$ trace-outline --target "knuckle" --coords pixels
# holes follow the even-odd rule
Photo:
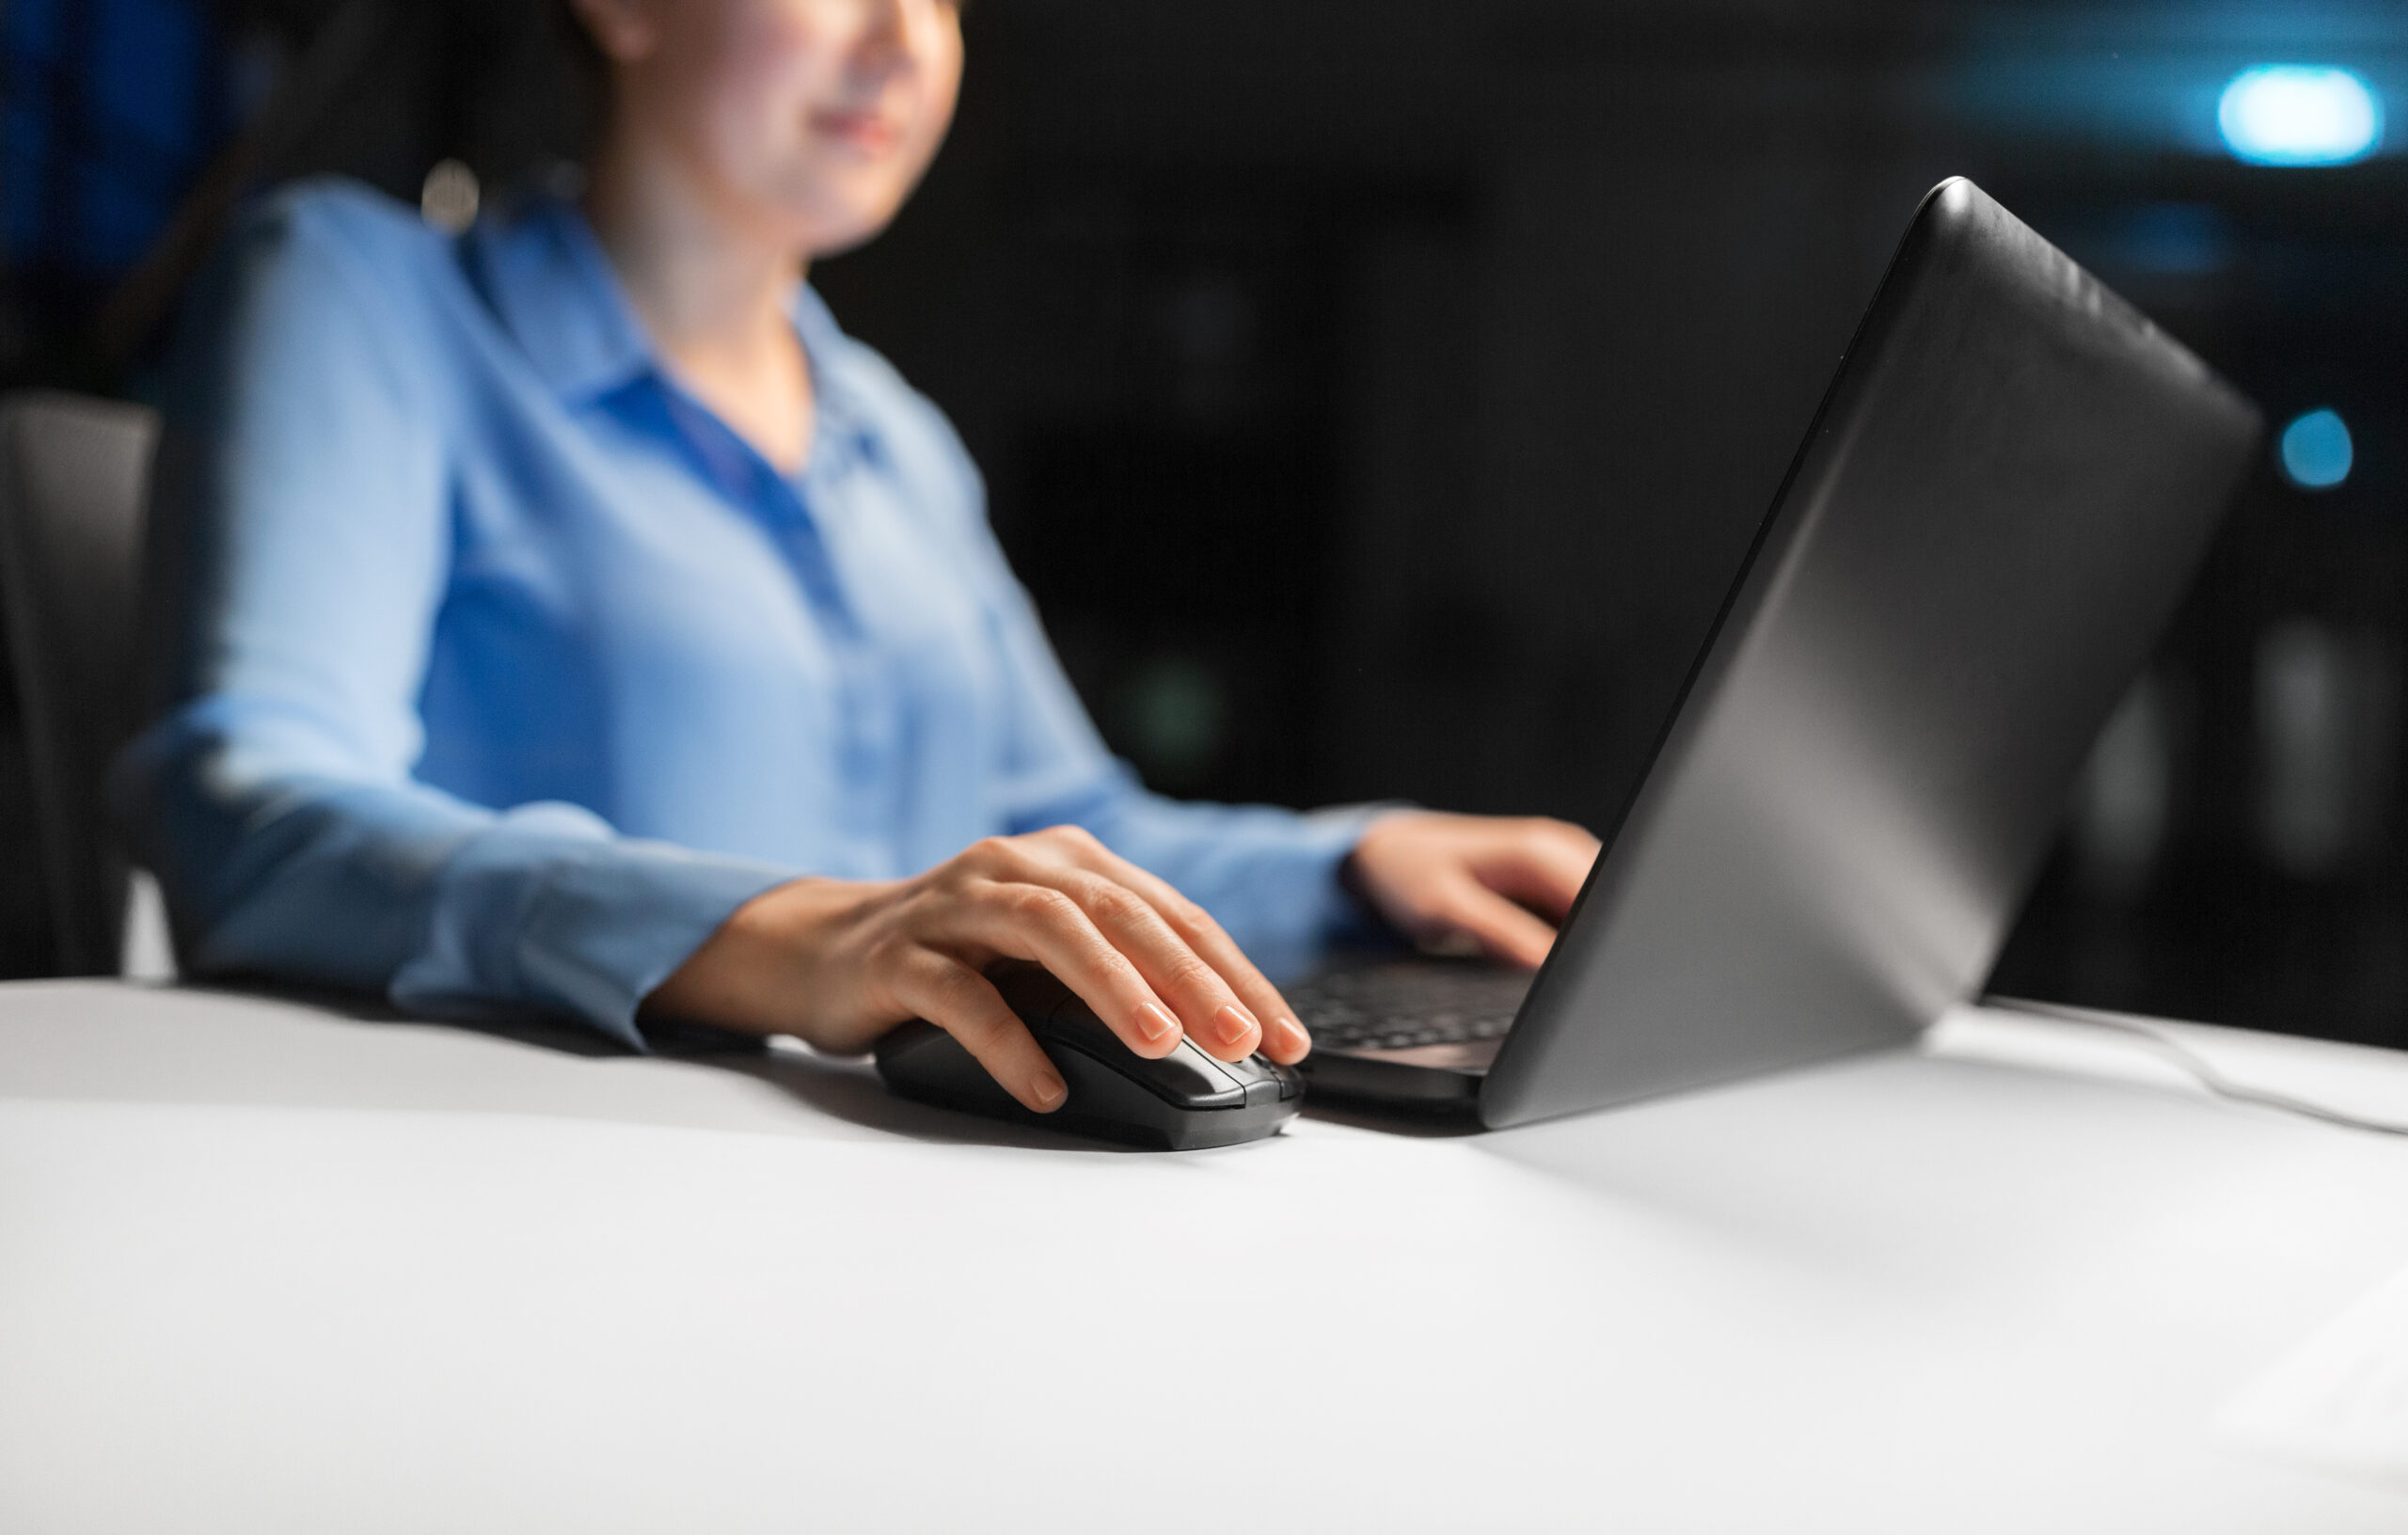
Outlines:
[[[985,877],[975,847],[966,847],[958,858],[948,859],[915,880],[904,905],[925,906],[931,900],[940,900],[947,895],[957,895],[968,885],[974,885]]]
[[[1200,989],[1218,985],[1220,980],[1217,973],[1199,957],[1190,951],[1170,957],[1164,966],[1165,977],[1175,989]]]
[[[1218,925],[1201,906],[1165,883],[1159,897],[1143,897],[1147,903],[1182,931],[1187,933],[1218,934]]]
[[[1083,906],[1101,898],[1103,890],[1109,881],[1091,872],[1073,867],[1055,871],[1049,882]]]
[[[1025,884],[1008,887],[1011,909],[1016,915],[1029,922],[1051,926],[1072,922],[1079,914],[1076,903],[1059,890],[1045,886]]]
[[[1139,923],[1155,914],[1153,907],[1136,893],[1114,881],[1098,878],[1091,882],[1085,904],[1098,915],[1121,926]]]

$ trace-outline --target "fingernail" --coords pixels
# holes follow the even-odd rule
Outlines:
[[[1232,1004],[1226,1005],[1213,1015],[1212,1022],[1216,1036],[1223,1044],[1229,1047],[1236,1047],[1246,1039],[1250,1033],[1259,1035],[1259,1027],[1256,1020],[1241,1006]]]
[[[1275,1021],[1274,1029],[1277,1031],[1288,1049],[1299,1052],[1309,1052],[1312,1043],[1310,1034],[1293,1018],[1282,1016]]]
[[[1137,1021],[1140,1032],[1149,1042],[1158,1042],[1178,1033],[1180,1026],[1177,1020],[1157,1005],[1148,1003],[1140,1005],[1137,1010]]]
[[[1048,1069],[1039,1074],[1032,1084],[1041,1111],[1050,1111],[1057,1107],[1067,1096],[1067,1087],[1062,1078],[1054,1071]]]

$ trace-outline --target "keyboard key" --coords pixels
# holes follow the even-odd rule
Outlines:
[[[1339,1047],[1397,1049],[1501,1037],[1510,1028],[1530,979],[1527,973],[1485,965],[1416,960],[1331,972],[1286,990],[1317,1042]]]

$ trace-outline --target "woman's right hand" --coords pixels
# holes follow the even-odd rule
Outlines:
[[[915,878],[883,883],[805,878],[750,900],[647,998],[642,1010],[754,1034],[791,1034],[826,1052],[859,1054],[896,1023],[921,1017],[951,1033],[1017,1100],[1040,1113],[1059,1107],[1068,1092],[1058,1072],[982,972],[1000,958],[1036,961],[1081,996],[1125,1044],[1144,1057],[1167,1055],[1185,1036],[1217,1059],[1237,1060],[1258,1049],[1283,1065],[1304,1058],[1311,1041],[1283,999],[1209,915],[1164,881],[1115,855],[1084,829],[1063,826],[1025,835],[987,839]]]

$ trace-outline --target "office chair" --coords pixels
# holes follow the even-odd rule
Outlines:
[[[137,603],[147,489],[158,429],[155,414],[139,406],[51,391],[28,391],[0,400],[0,621],[5,621],[25,741],[37,830],[34,840],[50,926],[46,969],[56,974],[118,974],[126,924],[128,879],[125,862],[109,825],[103,785],[109,762],[134,725]]]

